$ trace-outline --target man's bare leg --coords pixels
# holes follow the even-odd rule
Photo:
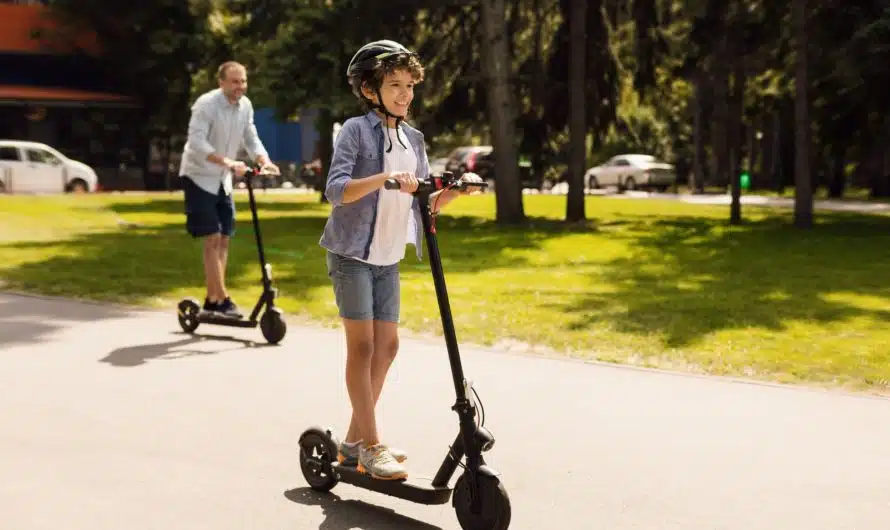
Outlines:
[[[212,303],[218,303],[225,299],[224,288],[220,280],[222,276],[220,256],[220,248],[221,234],[214,234],[204,237],[203,253],[203,257],[205,276],[207,291],[207,299]]]
[[[225,285],[226,272],[230,238],[224,235],[219,235],[218,252],[219,268],[218,281],[220,301],[222,301],[229,296],[228,295]]]

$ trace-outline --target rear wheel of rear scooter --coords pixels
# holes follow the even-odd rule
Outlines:
[[[473,508],[472,503],[470,476],[466,471],[458,479],[453,492],[452,502],[460,525],[463,530],[507,530],[511,520],[511,506],[508,494],[500,481],[497,477],[481,474],[476,474],[476,493],[479,498],[478,510]]]
[[[265,339],[271,344],[276,344],[280,342],[286,334],[287,327],[283,315],[283,311],[276,307],[269,307],[263,314],[260,321],[260,325],[261,331]]]
[[[188,298],[179,302],[177,310],[179,323],[184,332],[191,333],[198,327],[199,323],[198,316],[201,309],[196,299]]]

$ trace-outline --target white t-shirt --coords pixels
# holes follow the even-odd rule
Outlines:
[[[410,194],[397,190],[388,190],[382,187],[379,191],[376,221],[368,258],[367,263],[384,266],[397,263],[404,259],[407,244],[417,245],[416,236],[416,222],[411,209],[414,197]],[[417,173],[417,159],[416,154],[403,129],[400,126],[399,137],[405,145],[404,148],[396,138],[396,130],[385,129],[385,133],[394,141],[391,152],[384,151],[384,172],[391,172],[395,171]],[[388,138],[385,144],[389,144]]]

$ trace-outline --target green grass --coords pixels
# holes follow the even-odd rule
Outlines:
[[[626,200],[592,197],[587,198],[588,226],[566,226],[563,222],[564,196],[525,196],[528,226],[508,228],[493,223],[494,207],[492,196],[474,196],[458,200],[438,221],[440,244],[460,340],[489,344],[507,341],[544,346],[558,353],[624,363],[779,381],[843,386],[881,392],[890,391],[890,286],[887,281],[890,262],[890,217],[819,213],[817,229],[805,234],[790,228],[790,211],[744,207],[745,225],[728,227],[728,208],[684,204],[676,201]],[[0,196],[0,278],[13,290],[170,307],[180,297],[202,295],[201,248],[184,233],[179,194],[37,197]],[[317,244],[328,209],[313,196],[259,195],[262,227],[285,311],[329,326],[338,323],[321,247]],[[427,262],[417,262],[410,251],[402,266],[404,326],[414,331],[438,333],[440,324]],[[252,304],[259,293],[259,277],[246,200],[239,196],[240,231],[234,242],[229,274],[229,289],[242,305]]]

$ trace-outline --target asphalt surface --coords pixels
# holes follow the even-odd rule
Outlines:
[[[338,330],[292,326],[281,346],[265,346],[259,331],[205,326],[193,337],[180,333],[174,311],[146,311],[0,293],[0,527],[4,530],[290,529],[303,530],[459,529],[451,505],[428,507],[339,484],[330,495],[312,494],[302,477],[297,456],[297,438],[308,425],[319,424],[345,428],[349,407],[343,381],[344,345]],[[498,439],[487,459],[501,474],[514,506],[512,529],[879,530],[890,525],[890,400],[528,356],[466,347],[464,364],[483,400],[488,426]],[[412,476],[431,478],[456,432],[452,387],[443,345],[428,339],[406,339],[378,409],[383,440],[408,450]]]

